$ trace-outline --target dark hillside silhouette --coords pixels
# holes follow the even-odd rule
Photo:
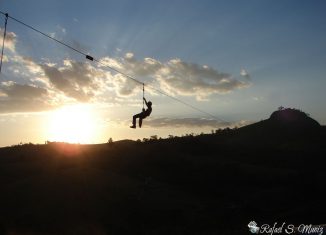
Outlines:
[[[325,129],[309,117],[296,110],[280,110],[273,113],[269,119],[242,128],[221,130],[213,134],[206,134],[197,136],[175,137],[160,140],[153,138],[145,142],[127,140],[95,145],[73,145],[62,143],[50,143],[46,145],[25,145],[0,149],[0,233],[6,234],[175,234],[250,234],[247,224],[254,219],[258,224],[280,222],[299,224],[325,224],[326,213],[325,166],[326,162]],[[293,121],[284,120],[283,116],[289,117]]]
[[[288,109],[284,109],[276,111],[272,113],[269,120],[274,124],[271,124],[275,127],[284,128],[295,130],[296,129],[300,131],[312,131],[320,129],[320,124],[315,120],[310,117],[306,113],[296,109],[286,108]]]
[[[324,127],[320,125],[317,121],[313,119],[307,114],[301,111],[296,109],[286,108],[287,109],[282,108],[272,113],[271,116],[267,119],[238,129],[236,133],[235,139],[237,139],[241,142],[255,141],[255,143],[260,145],[271,144],[275,144],[280,143],[286,141],[298,141],[307,139],[311,140],[315,139],[320,140],[325,132]]]

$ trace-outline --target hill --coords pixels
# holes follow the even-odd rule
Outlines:
[[[285,141],[299,141],[312,140],[316,139],[317,141],[320,140],[325,132],[325,127],[321,126],[317,121],[313,119],[307,114],[301,111],[296,109],[286,108],[287,109],[282,108],[272,113],[268,119],[242,127],[237,133],[237,138],[242,141],[250,140],[253,141],[253,140],[260,145],[265,145],[269,143],[273,145],[278,144]]]
[[[0,181],[1,185],[0,204],[0,234],[249,234],[247,224],[254,219],[258,224],[279,222],[283,221],[294,224],[320,224],[325,222],[326,214],[324,180],[326,176],[324,169],[326,148],[324,144],[325,128],[318,125],[308,117],[295,117],[296,123],[283,121],[283,116],[293,111],[281,110],[272,114],[269,119],[241,128],[232,130],[228,129],[217,131],[215,134],[181,137],[143,142],[125,141],[96,145],[74,145],[62,143],[50,143],[46,145],[25,145],[0,149]]]

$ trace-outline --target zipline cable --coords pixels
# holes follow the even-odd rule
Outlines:
[[[7,27],[8,15],[9,17],[8,13],[5,13],[5,23],[4,32],[2,46],[1,54],[0,65],[0,72],[1,74],[2,66],[3,56],[5,44],[6,32]]]
[[[143,98],[144,96],[144,87],[147,86],[163,95],[168,97],[184,105],[189,107],[210,117],[219,121],[226,122],[224,123],[229,123],[229,122],[215,116],[190,104],[167,93],[153,86],[140,81],[133,77],[125,73],[106,64],[92,56],[73,47],[64,42],[57,39],[39,30],[34,27],[27,24],[11,16],[7,13],[0,11],[0,14],[6,15],[6,19],[10,18],[20,24],[54,41],[86,57],[88,60],[97,62],[98,64],[108,68],[111,70],[124,76],[143,86]]]

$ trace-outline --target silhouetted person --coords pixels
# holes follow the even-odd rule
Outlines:
[[[146,111],[143,107],[143,109],[142,112],[133,116],[133,125],[129,127],[132,128],[136,128],[136,119],[139,118],[139,126],[141,129],[142,124],[142,120],[147,117],[150,116],[150,115],[152,111],[152,103],[151,101],[147,102],[145,98],[143,98],[147,107]]]

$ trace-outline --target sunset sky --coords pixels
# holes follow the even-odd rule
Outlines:
[[[101,64],[87,60],[81,55],[9,19],[7,29],[2,71],[0,75],[0,147],[24,142],[43,143],[47,140],[87,143],[104,143],[111,137],[115,140],[124,139],[140,139],[154,135],[166,137],[170,134],[175,135],[206,132],[226,126],[226,121],[232,126],[238,126],[268,118],[270,114],[280,106],[298,108],[308,113],[321,124],[326,125],[325,93],[326,81],[326,2],[321,0],[250,0],[246,1],[224,0],[203,0],[199,1],[187,0],[164,1],[154,0],[96,0],[92,1],[34,0],[0,0],[0,10],[75,48],[100,59]],[[217,117],[213,118],[148,88],[145,95],[153,104],[153,112],[150,118],[144,120],[142,129],[130,129],[131,116],[142,109],[142,86],[105,66],[112,67]],[[5,16],[0,15],[0,39],[2,45]]]

